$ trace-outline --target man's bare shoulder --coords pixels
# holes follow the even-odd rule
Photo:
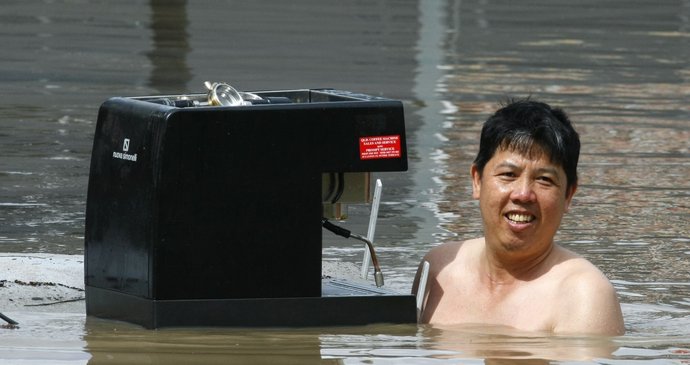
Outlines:
[[[424,310],[420,320],[423,323],[428,323],[442,300],[448,300],[447,290],[447,286],[451,285],[462,279],[468,267],[474,265],[471,258],[472,254],[483,241],[479,239],[464,241],[455,241],[447,242],[430,249],[423,259],[412,286],[412,293],[416,295],[419,288],[422,264],[428,261],[429,267],[428,278],[425,285],[424,304],[423,303]]]
[[[624,333],[624,327],[622,315],[616,292],[612,284],[602,271],[589,261],[578,255],[564,249],[562,257],[568,257],[559,264],[554,266],[556,273],[560,278],[558,288],[561,309],[556,332],[591,333],[614,335]]]
[[[557,282],[561,292],[584,297],[583,299],[592,299],[589,297],[598,296],[601,294],[611,294],[616,292],[613,286],[604,273],[592,263],[583,257],[568,250],[557,246],[559,256],[558,263],[553,266],[553,278]]]
[[[447,242],[433,248],[425,255],[424,260],[430,263],[431,270],[436,272],[441,268],[456,265],[465,258],[474,254],[481,246],[483,242],[483,239],[479,238],[463,241],[453,241]]]
[[[601,270],[588,260],[580,255],[560,246],[556,245],[554,249],[554,258],[553,269],[557,275],[559,275],[571,282],[576,283],[584,280],[607,285],[611,284]],[[561,284],[568,284],[567,281]]]
[[[437,246],[428,251],[423,260],[429,263],[429,276],[432,278],[437,276],[444,272],[461,270],[460,271],[466,270],[468,265],[473,265],[475,261],[471,257],[480,247],[483,239],[472,239],[465,241],[450,241]]]

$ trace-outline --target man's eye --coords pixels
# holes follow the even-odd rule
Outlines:
[[[547,184],[552,184],[555,182],[550,177],[546,176],[541,176],[537,179],[541,182]]]

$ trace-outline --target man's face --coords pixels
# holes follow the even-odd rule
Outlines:
[[[550,247],[563,215],[568,209],[576,188],[572,186],[566,195],[567,178],[562,167],[551,162],[547,154],[536,147],[535,153],[527,156],[505,149],[498,149],[485,166],[481,177],[476,167],[472,166],[473,190],[473,197],[479,200],[487,244],[506,251],[527,254],[537,254]]]

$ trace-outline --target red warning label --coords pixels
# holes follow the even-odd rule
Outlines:
[[[389,135],[385,136],[380,136],[360,137],[360,159],[363,160],[377,159],[400,158],[401,156],[401,139],[400,135]]]

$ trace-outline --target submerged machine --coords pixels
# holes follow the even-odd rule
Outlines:
[[[370,172],[407,170],[407,158],[403,107],[399,101],[331,89],[309,89],[242,93],[223,83],[207,84],[207,94],[111,98],[100,107],[90,169],[86,214],[85,253],[86,314],[131,322],[150,328],[173,326],[318,326],[416,322],[415,297],[376,287],[322,277],[322,225],[334,229],[326,218],[340,215],[339,202],[370,199]]]

